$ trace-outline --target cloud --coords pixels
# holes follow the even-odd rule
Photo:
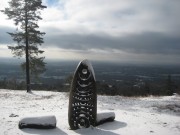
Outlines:
[[[11,44],[12,42],[12,40],[10,36],[7,32],[12,32],[15,30],[13,28],[4,26],[0,26],[0,45],[3,44]]]
[[[161,33],[149,32],[145,32],[147,33],[135,34],[127,35],[120,37],[115,37],[103,34],[99,35],[86,35],[78,34],[52,35],[48,35],[45,39],[45,46],[49,46],[49,45],[58,47],[59,48],[67,49],[82,50],[96,50],[94,49],[101,50],[105,50],[109,51],[118,50],[127,52],[131,53],[154,54],[176,54],[180,54],[180,36],[173,36]]]
[[[55,27],[62,30],[62,33],[82,33],[89,34],[104,33],[109,34],[113,36],[120,36],[126,34],[133,34],[146,32],[150,31],[155,32],[161,32],[175,34],[180,33],[178,28],[180,27],[180,0],[152,0],[148,1],[138,0],[110,0],[112,1],[106,0],[75,0],[77,1],[71,0],[43,0],[43,4],[47,5],[47,9],[45,9],[41,12],[42,14],[43,20],[39,22],[40,26],[46,29],[50,28]],[[1,0],[0,10],[7,6],[7,0]],[[0,25],[5,20],[1,19]],[[0,17],[2,17],[1,13]]]
[[[77,60],[79,61],[83,59],[87,59],[99,61],[109,61],[117,63],[122,63],[141,64],[176,64],[180,65],[180,59],[179,55],[175,55],[157,54],[145,54],[129,53],[122,51],[118,50],[110,52],[111,51],[106,51],[95,49],[94,51],[93,49],[89,50],[83,50],[85,51],[80,50],[66,49],[62,49],[55,47],[52,47],[48,48],[44,48],[45,52],[44,54],[47,60],[48,59],[58,59],[63,60],[61,59],[70,60]]]
[[[116,36],[132,33],[139,33],[149,31],[157,32],[174,33],[179,33],[178,27],[180,27],[180,1],[176,0],[153,0],[149,1],[137,0],[111,0],[113,1],[105,0],[75,0],[77,1],[71,0],[63,0],[58,3],[54,7],[47,8],[46,11],[41,13],[42,15],[46,14],[43,18],[55,18],[49,23],[45,23],[41,25],[48,26],[56,26],[65,32],[69,31],[75,33],[80,31],[84,31],[85,28],[87,33],[98,33],[96,32],[103,33],[101,32],[107,33],[111,35]],[[51,8],[53,8],[59,11],[59,13],[51,13]],[[45,12],[49,12],[49,16]]]
[[[44,48],[49,47],[53,47],[53,46],[61,49],[74,50],[78,50],[82,52],[84,51],[99,52],[99,53],[106,52],[117,52],[122,51],[130,53],[153,54],[160,54],[179,55],[180,53],[180,37],[156,32],[149,32],[138,34],[129,34],[124,36],[116,37],[108,35],[103,33],[91,34],[62,34],[61,31],[52,28],[45,36],[44,39],[45,41]],[[13,31],[13,29],[8,27],[0,27],[0,29],[2,32],[0,35],[0,43],[4,44],[8,44],[12,43],[11,37],[5,32],[9,31]]]
[[[42,47],[47,52],[46,57],[56,58],[59,57],[58,52],[62,51],[63,55],[60,57],[65,57],[69,59],[74,57],[79,58],[86,56],[89,58],[97,59],[118,60],[120,58],[127,61],[132,61],[136,59],[140,61],[160,61],[164,58],[170,62],[175,62],[179,61],[180,53],[180,1],[178,0],[152,0],[148,1],[140,0],[71,0],[43,0],[43,4],[49,7],[41,12],[43,20],[38,22],[41,31],[46,32],[44,38],[45,42]],[[0,13],[1,22],[0,23],[0,44],[10,44],[12,40],[6,32],[15,30],[12,21],[5,20],[6,16]],[[2,0],[1,2],[0,9],[7,7],[7,0]]]

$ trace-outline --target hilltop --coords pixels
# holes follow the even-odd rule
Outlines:
[[[116,117],[114,122],[107,123],[96,127],[91,127],[87,129],[69,130],[68,119],[68,93],[62,92],[35,91],[31,94],[27,93],[25,91],[12,90],[0,89],[0,124],[1,122],[0,130],[0,134],[9,135],[15,134],[24,135],[34,134],[43,135],[62,135],[73,134],[112,135],[153,135],[180,135],[180,96],[178,95],[159,97],[133,97],[111,96],[98,96],[98,100],[97,104],[98,108],[98,112],[115,112]],[[22,130],[18,129],[18,123],[21,118],[28,116],[44,116],[46,115],[55,115],[57,119],[57,128],[50,130],[24,129]]]

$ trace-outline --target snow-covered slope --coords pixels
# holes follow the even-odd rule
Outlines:
[[[68,94],[66,93],[53,92],[41,91],[35,91],[31,94],[29,94],[24,91],[20,91],[6,90],[0,89],[0,124],[1,122],[0,131],[0,135],[27,135],[31,134],[36,135],[59,135],[76,134],[109,135],[168,135],[180,135],[180,96],[176,95],[174,96],[162,97],[130,98],[118,96],[110,97],[112,96],[98,96],[98,112],[115,112],[116,117],[114,122],[107,123],[96,127],[91,127],[87,129],[69,130],[68,119]],[[18,123],[21,118],[26,117],[45,116],[48,115],[55,115],[57,120],[57,128],[48,130],[28,129],[24,129],[22,130],[18,129]]]

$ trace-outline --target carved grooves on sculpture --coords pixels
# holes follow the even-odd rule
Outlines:
[[[95,121],[94,118],[93,113],[94,109],[93,96],[94,93],[93,92],[94,87],[92,81],[92,74],[85,66],[81,66],[83,67],[78,71],[77,75],[77,79],[76,88],[73,95],[74,101],[73,105],[72,103],[73,115],[73,119],[74,127],[79,128],[86,127],[86,128],[93,124],[91,123]]]

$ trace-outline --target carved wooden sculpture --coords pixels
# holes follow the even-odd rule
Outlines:
[[[92,67],[92,66],[88,60],[84,60],[80,62],[74,74],[74,77],[72,81],[70,93],[69,102],[69,106],[68,117],[70,128],[74,130],[80,128],[84,127],[87,128],[91,125],[96,126],[97,105],[97,98],[96,87],[94,71]]]

